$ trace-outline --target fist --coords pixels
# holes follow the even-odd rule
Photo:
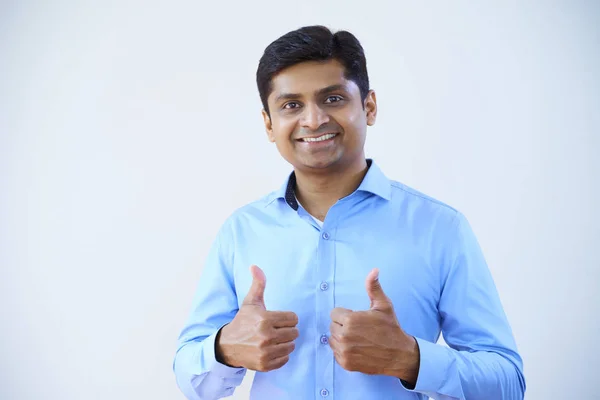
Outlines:
[[[375,374],[395,376],[408,382],[416,381],[416,376],[420,359],[416,340],[404,332],[399,324],[391,300],[385,295],[378,279],[378,270],[374,269],[366,278],[366,289],[371,302],[370,310],[364,311],[354,311],[342,308],[335,308],[331,313],[330,338],[329,342],[337,362],[343,369],[370,374]]]
[[[298,337],[299,333],[297,328],[298,318],[296,314],[291,312],[267,311],[264,302],[264,292],[266,285],[266,278],[264,273],[259,267],[252,265],[251,270],[253,278],[252,285],[237,314],[231,322],[222,328],[216,339],[216,355],[219,362],[230,366],[241,367],[256,371],[265,372],[280,368],[288,362],[289,356],[295,348],[294,340]]]

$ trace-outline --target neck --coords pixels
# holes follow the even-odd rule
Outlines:
[[[323,221],[329,209],[334,204],[340,199],[350,194],[356,190],[362,181],[368,169],[364,155],[354,163],[339,169],[325,172],[320,171],[316,172],[296,170],[296,196],[301,204],[308,212]]]

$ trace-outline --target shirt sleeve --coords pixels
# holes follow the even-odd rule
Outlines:
[[[481,249],[467,220],[461,213],[457,213],[442,275],[442,290],[438,309],[440,314],[442,334],[448,347],[416,338],[420,352],[420,364],[416,386],[411,390],[404,386],[406,390],[418,392],[439,400],[462,399],[514,400],[523,399],[526,387],[523,371],[522,359],[518,353],[512,331],[503,310],[497,290]]]
[[[178,340],[178,346],[173,364],[173,368],[178,386],[188,400],[212,400],[232,395],[236,387],[242,383],[246,370],[242,368],[232,368],[217,361],[215,354],[215,340],[220,329],[234,318],[238,310],[238,305],[233,278],[233,245],[226,223],[219,232],[210,250],[195,293],[191,311]]]

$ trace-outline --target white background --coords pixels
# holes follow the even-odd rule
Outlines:
[[[600,5],[597,1],[281,2],[121,2],[16,1],[0,2],[0,399],[181,399],[171,369],[177,337],[186,317],[207,250],[220,224],[235,209],[279,187],[290,170],[264,133],[255,81],[257,62],[268,43],[290,30],[317,23],[354,32],[366,50],[371,83],[379,98],[379,120],[369,131],[367,151],[388,175],[465,212],[483,247],[524,360],[529,400],[595,398],[599,373],[597,338],[599,308],[600,180]],[[250,381],[246,379],[235,398],[247,398]]]

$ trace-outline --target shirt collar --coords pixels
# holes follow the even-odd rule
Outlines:
[[[381,197],[387,200],[390,200],[391,194],[390,181],[383,173],[379,167],[374,163],[372,159],[367,159],[368,170],[363,180],[357,189],[357,191],[361,191],[368,192]],[[294,172],[292,172],[286,181],[275,194],[274,199],[284,199],[291,208],[297,211],[299,206],[295,195],[296,177]]]

